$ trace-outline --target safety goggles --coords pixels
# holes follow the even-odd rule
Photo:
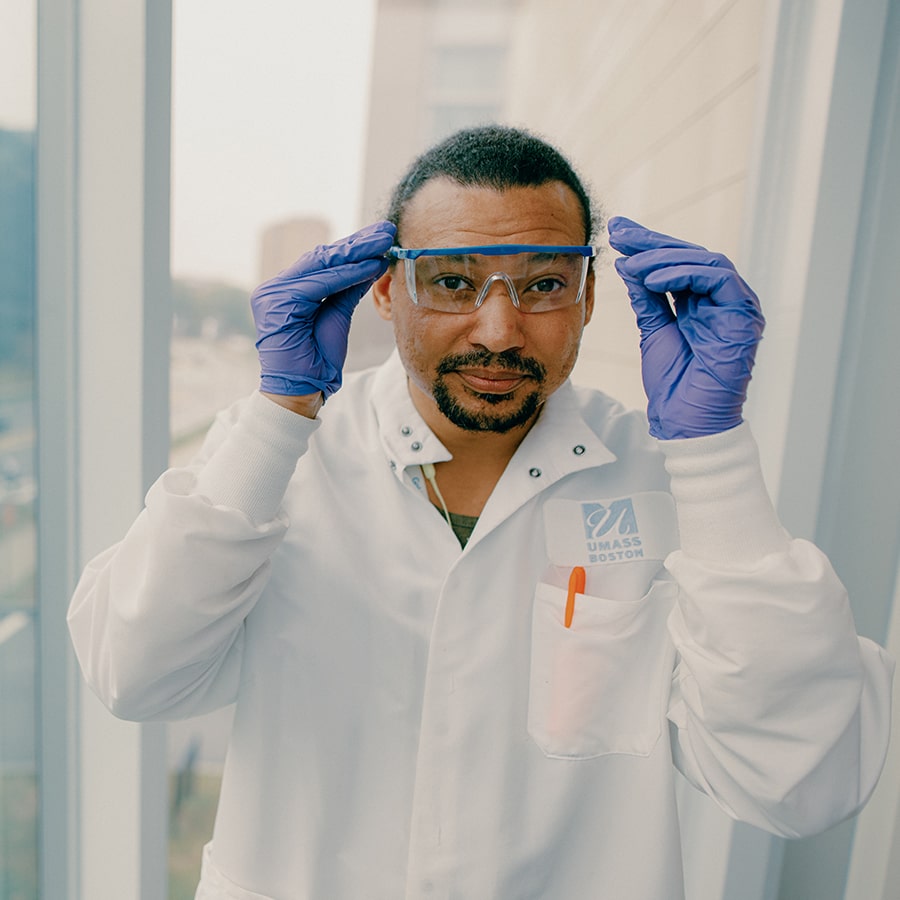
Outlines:
[[[454,248],[411,248],[391,247],[386,256],[404,262],[407,290],[413,302],[421,307],[442,312],[461,314],[471,313],[480,307],[494,285],[499,282],[505,286],[515,307],[523,313],[549,312],[578,304],[583,298],[591,259],[595,250],[589,246],[569,246],[512,244],[474,246]]]

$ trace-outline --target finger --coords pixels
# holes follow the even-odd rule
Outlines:
[[[752,290],[734,270],[705,265],[680,265],[657,269],[649,273],[643,280],[644,285],[651,291],[677,293],[685,291],[709,297],[718,305],[743,305],[759,308],[758,298]]]
[[[321,245],[304,255],[277,276],[280,280],[311,274],[318,271],[365,260],[383,257],[394,241],[397,229],[392,223],[384,221],[368,226],[332,244]]]
[[[351,263],[347,263],[335,268],[327,268],[311,272],[302,272],[294,276],[280,276],[260,286],[254,294],[253,303],[262,305],[271,301],[275,306],[284,304],[291,305],[302,301],[318,303],[332,295],[364,283],[370,283],[382,275],[387,268],[389,262],[382,256]]]
[[[386,270],[388,263],[383,257],[321,271],[309,276],[299,276],[295,279],[277,280],[261,285],[251,297],[251,306],[258,329],[270,334],[293,327],[299,319],[315,316],[321,304],[330,297],[342,294],[352,289],[357,291],[356,303],[376,280]]]
[[[382,257],[393,244],[396,236],[396,227],[393,223],[386,221],[381,221],[367,226],[333,245],[333,253],[329,261],[333,264],[342,264],[348,262],[353,262],[373,257]]]
[[[372,278],[339,292],[331,295],[322,303],[320,315],[333,315],[342,317],[348,322],[360,301],[370,288],[376,279]]]
[[[315,320],[315,340],[324,356],[329,356],[329,349],[333,350],[340,348],[338,355],[343,356],[345,354],[352,316],[365,291],[357,288],[351,290],[331,298],[321,306]]]
[[[675,315],[664,292],[654,292],[647,289],[642,281],[633,278],[622,272],[619,264],[624,260],[616,260],[615,265],[627,289],[641,335],[645,337],[675,320]]]
[[[609,220],[608,226],[610,246],[627,257],[643,251],[667,247],[699,249],[704,249],[699,245],[688,242],[672,236],[650,230],[638,223],[624,217],[614,217]]]
[[[662,248],[638,252],[632,256],[620,259],[622,270],[631,276],[640,279],[645,279],[650,273],[661,269],[679,266],[705,266],[737,272],[731,261],[724,254],[714,253],[702,248],[680,247],[678,248]]]

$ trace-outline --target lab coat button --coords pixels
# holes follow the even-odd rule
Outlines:
[[[579,456],[584,454],[586,450],[585,446],[578,444],[573,449],[573,453]]]
[[[413,451],[417,451],[421,450],[422,446],[421,442],[416,441],[411,444],[411,448]]]
[[[401,429],[401,434],[404,436],[409,436],[412,432],[412,431],[411,427],[407,426],[403,426]]]
[[[540,477],[542,473],[541,468],[534,467],[529,470],[529,475],[534,478]]]

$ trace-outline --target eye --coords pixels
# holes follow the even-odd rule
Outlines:
[[[528,290],[540,293],[550,293],[565,289],[566,285],[564,281],[554,276],[546,276],[538,280],[529,286]]]
[[[473,290],[473,285],[462,276],[449,274],[438,277],[434,279],[434,285],[447,291],[454,292],[462,290]]]

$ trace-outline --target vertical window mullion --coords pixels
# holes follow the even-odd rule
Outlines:
[[[66,607],[83,564],[99,550],[119,539],[140,508],[147,482],[166,460],[168,343],[165,286],[168,276],[169,3],[140,0],[111,5],[100,0],[39,0],[38,298],[39,476],[45,479],[39,506],[41,709],[38,728],[41,750],[41,897],[67,897],[76,900],[164,900],[167,786],[164,727],[121,722],[99,706],[78,675],[65,623]]]
[[[75,697],[76,671],[65,622],[65,611],[76,573],[74,418],[75,414],[75,158],[75,0],[38,0],[38,66],[36,315],[37,405],[38,553],[38,735],[40,788],[39,819],[39,873],[41,897],[76,897],[78,864],[76,805]]]

